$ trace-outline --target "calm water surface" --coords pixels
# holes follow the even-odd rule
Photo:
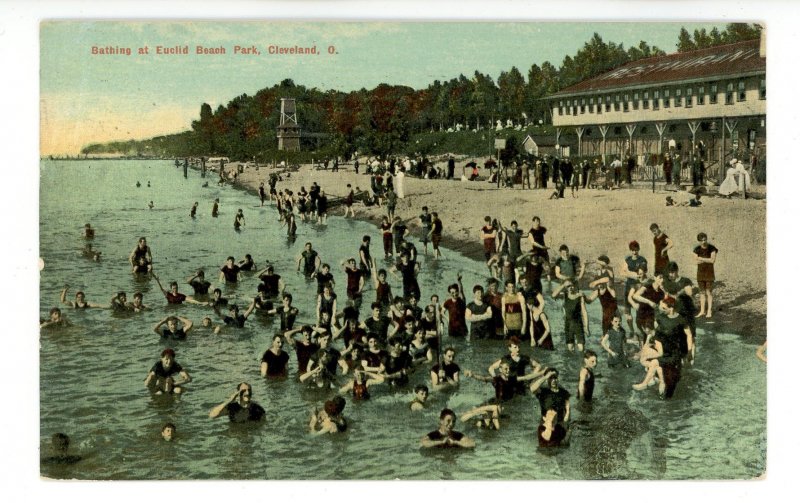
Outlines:
[[[494,395],[490,385],[467,379],[455,394],[432,396],[428,410],[412,415],[407,406],[412,394],[373,388],[371,401],[347,404],[348,432],[336,438],[311,438],[306,432],[309,411],[328,397],[302,389],[295,379],[296,363],[292,354],[289,380],[268,382],[259,377],[259,362],[277,326],[251,317],[246,328],[215,336],[198,329],[200,321],[211,309],[189,305],[170,309],[154,281],[134,279],[126,259],[139,236],[147,236],[162,282],[183,282],[200,266],[212,281],[228,255],[252,254],[260,267],[268,258],[283,277],[301,313],[297,323],[314,322],[315,286],[296,273],[296,258],[306,241],[312,241],[324,261],[333,265],[339,297],[344,300],[344,273],[337,269],[342,260],[356,255],[362,234],[373,236],[373,255],[381,256],[380,234],[374,224],[331,217],[326,227],[299,224],[297,240],[289,243],[272,206],[258,207],[258,197],[212,183],[206,188],[197,171],[184,178],[171,161],[44,161],[41,165],[40,237],[44,268],[41,274],[41,318],[56,304],[63,284],[85,291],[88,301],[105,304],[118,290],[143,292],[150,311],[130,317],[114,317],[108,310],[64,311],[75,326],[62,331],[41,333],[41,450],[48,453],[50,435],[61,430],[72,437],[72,450],[85,458],[72,466],[42,466],[43,476],[84,479],[417,479],[752,478],[766,470],[766,367],[754,357],[754,347],[733,334],[715,333],[711,324],[699,329],[696,365],[685,371],[673,401],[659,401],[654,392],[633,393],[629,385],[641,379],[641,369],[608,370],[598,344],[599,304],[588,305],[594,335],[588,346],[601,354],[594,404],[589,408],[573,406],[572,446],[547,453],[537,450],[538,403],[528,395],[507,406],[508,418],[500,432],[484,432],[460,423],[456,427],[477,439],[474,452],[420,452],[418,438],[436,427],[439,410],[446,406],[460,414]],[[154,399],[143,386],[144,378],[164,347],[151,328],[166,315],[177,313],[192,319],[196,327],[188,340],[174,343],[178,360],[194,379],[180,399]],[[445,260],[434,262],[420,256],[422,299],[436,293],[443,297],[460,270],[466,290],[486,280],[484,265],[444,249]],[[207,417],[209,410],[229,396],[241,380],[254,384],[253,399],[267,409],[267,422],[256,427],[241,427]],[[563,384],[573,395],[582,359],[563,350],[559,305],[548,301],[548,312],[559,350],[550,353],[534,349],[533,358],[561,370]],[[482,372],[505,351],[500,342],[449,340],[443,342],[457,347],[460,367]],[[100,263],[81,258],[81,227],[88,221],[98,230],[93,246],[103,252]],[[248,277],[237,288],[223,288],[244,307],[254,295],[257,278]],[[161,441],[160,428],[167,420],[177,424],[178,437],[172,444]],[[239,234],[232,229],[236,209],[243,208],[247,224]],[[213,198],[220,198],[220,217],[210,217]],[[197,220],[188,217],[193,201],[200,202]],[[412,386],[428,377],[425,368],[412,377]],[[370,288],[364,300],[375,298]],[[392,280],[395,293],[402,287]]]

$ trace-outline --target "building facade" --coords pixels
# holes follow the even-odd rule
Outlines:
[[[671,151],[686,160],[694,152],[702,156],[711,170],[718,172],[722,163],[733,157],[747,160],[764,156],[766,149],[766,60],[758,39],[688,52],[671,54],[632,62],[564,89],[547,98],[558,137],[571,137],[577,148],[572,153],[581,156],[637,156],[641,164],[656,165],[664,152]]]

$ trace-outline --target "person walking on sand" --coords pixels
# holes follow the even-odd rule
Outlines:
[[[654,270],[654,274],[662,273],[666,273],[666,268],[670,261],[668,251],[673,248],[674,245],[671,239],[660,229],[658,224],[652,222],[650,229],[654,236],[653,240],[655,251]]]

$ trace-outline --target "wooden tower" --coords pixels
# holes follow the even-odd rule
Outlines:
[[[278,149],[288,151],[300,151],[300,142],[301,130],[297,120],[296,106],[294,98],[281,98],[281,108],[280,123],[277,129]]]

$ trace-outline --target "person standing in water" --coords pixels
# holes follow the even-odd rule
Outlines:
[[[148,270],[152,270],[152,264],[153,262],[151,250],[148,245],[145,237],[140,237],[136,246],[132,251],[129,257],[129,261],[132,267],[135,268],[140,264],[140,260],[144,258],[144,263],[148,268]]]
[[[230,422],[235,423],[257,422],[264,419],[266,412],[260,405],[252,401],[252,386],[246,382],[242,382],[237,386],[237,390],[233,393],[229,399],[223,402],[212,409],[209,414],[210,419],[214,419],[224,414],[228,415]]]
[[[245,224],[245,220],[242,209],[238,209],[234,222],[234,228],[236,231],[240,231],[241,229]]]
[[[164,393],[171,394],[180,394],[183,390],[181,386],[190,382],[192,379],[188,373],[175,359],[175,353],[173,349],[169,348],[163,350],[159,361],[155,363],[149,372],[144,382],[145,386],[154,391],[155,395],[160,395]],[[173,379],[174,374],[178,374],[182,380],[177,382]]]
[[[697,264],[697,279],[700,290],[700,310],[696,317],[701,317],[705,315],[707,319],[712,317],[712,309],[713,299],[712,294],[713,284],[715,280],[714,265],[718,251],[714,245],[709,244],[707,235],[701,232],[697,236],[697,240],[700,244],[694,248],[693,252],[695,260]]]
[[[439,418],[439,425],[438,429],[430,432],[420,440],[420,446],[424,448],[445,448],[450,447],[473,448],[475,444],[474,440],[460,432],[454,430],[456,419],[456,414],[450,409],[446,408],[441,411]]]

